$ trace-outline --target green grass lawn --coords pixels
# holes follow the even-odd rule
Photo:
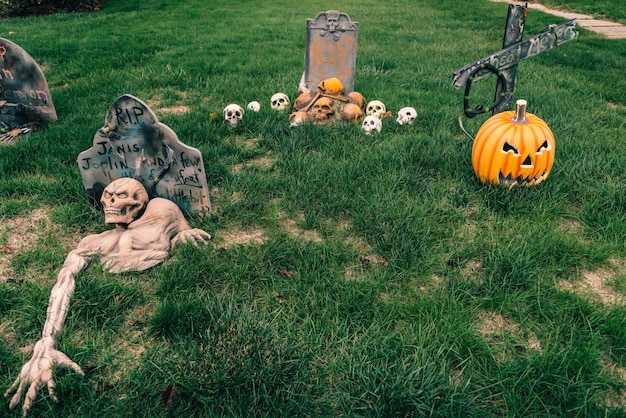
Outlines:
[[[100,12],[2,20],[0,35],[22,46],[44,69],[59,119],[16,145],[0,147],[0,380],[3,393],[12,383],[41,333],[50,291],[66,256],[84,235],[105,231],[103,215],[90,208],[76,162],[79,153],[90,147],[110,105],[123,93],[140,97],[183,142],[202,151],[214,213],[189,222],[215,236],[209,247],[181,246],[162,264],[142,273],[108,274],[95,262],[80,276],[58,347],[86,371],[85,378],[65,369],[55,370],[58,404],[42,389],[32,409],[32,416],[313,417],[357,416],[376,417],[623,417],[626,413],[626,182],[626,40],[607,40],[582,28],[577,39],[519,64],[514,99],[528,99],[530,111],[546,121],[556,137],[556,160],[548,180],[534,187],[507,189],[480,183],[471,166],[472,141],[461,131],[457,119],[462,112],[463,90],[452,87],[452,71],[501,49],[507,5],[484,0],[452,1],[292,1],[108,0]],[[359,23],[355,88],[369,100],[382,100],[393,113],[405,106],[416,107],[419,119],[410,127],[387,118],[379,135],[368,135],[352,124],[289,126],[287,117],[268,108],[271,95],[282,90],[294,100],[304,65],[306,19],[337,8]],[[229,102],[244,105],[255,99],[263,104],[260,113],[247,112],[242,123],[232,128],[216,117]],[[527,37],[562,19],[529,9],[525,32]],[[474,83],[471,101],[486,104],[493,98],[494,78]],[[463,123],[473,135],[488,116],[482,115]],[[21,416],[3,401],[1,416]],[[163,399],[169,385],[176,389],[167,406]]]

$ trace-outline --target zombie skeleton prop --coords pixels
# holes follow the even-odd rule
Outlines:
[[[196,245],[205,243],[212,237],[203,230],[191,228],[177,205],[168,199],[156,198],[149,200],[147,192],[139,181],[129,178],[122,178],[111,183],[105,188],[101,200],[107,224],[116,224],[115,228],[96,235],[90,235],[81,240],[77,248],[69,253],[59,274],[57,282],[52,289],[41,339],[36,343],[31,360],[23,366],[19,375],[4,396],[9,396],[14,393],[9,405],[12,410],[19,404],[25,391],[23,411],[25,416],[40,389],[45,383],[51,396],[55,401],[55,383],[52,377],[52,369],[56,366],[69,367],[79,374],[84,375],[81,367],[62,352],[56,349],[57,341],[68,312],[70,299],[75,289],[75,278],[82,271],[87,268],[94,256],[99,256],[104,269],[112,273],[145,270],[162,262],[168,255],[172,247],[185,241]]]

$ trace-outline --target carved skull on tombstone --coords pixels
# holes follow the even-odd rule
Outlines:
[[[271,97],[270,103],[271,101],[271,108],[277,111],[282,111],[280,112],[287,110],[290,104],[290,101],[289,97],[284,93],[280,92],[275,94]]]
[[[224,115],[224,119],[231,125],[237,125],[237,123],[243,119],[244,109],[240,105],[236,104],[230,104],[225,107],[223,111]]]
[[[417,113],[415,109],[411,107],[403,107],[398,111],[398,115],[396,120],[398,124],[403,125],[410,125],[414,122],[417,117]]]

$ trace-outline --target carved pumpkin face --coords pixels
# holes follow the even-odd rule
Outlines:
[[[481,181],[505,186],[510,188],[518,184],[529,187],[539,183],[547,178],[553,165],[555,152],[555,141],[551,130],[543,120],[536,116],[526,112],[526,100],[518,100],[515,111],[502,112],[491,117],[481,126],[474,140],[472,152],[472,164],[475,172]]]

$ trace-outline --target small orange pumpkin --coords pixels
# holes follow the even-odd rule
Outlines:
[[[546,123],[541,119],[533,114],[526,112],[527,101],[519,99],[516,103],[516,110],[498,113],[487,120],[481,127],[475,137],[472,150],[472,165],[481,182],[489,182],[493,184],[506,186],[510,188],[519,184],[529,187],[538,184],[547,178],[553,165],[555,153],[555,140],[552,132]]]

